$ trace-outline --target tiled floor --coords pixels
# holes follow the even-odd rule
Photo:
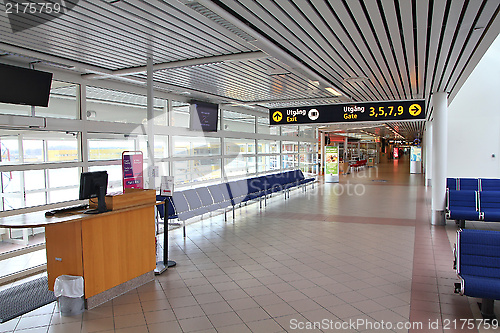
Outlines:
[[[476,316],[474,302],[453,294],[453,284],[457,280],[452,268],[452,253],[450,239],[454,237],[455,225],[451,222],[445,227],[430,226],[429,196],[421,175],[409,175],[407,162],[397,161],[340,178],[340,184],[319,184],[305,193],[296,189],[285,202],[282,195],[274,196],[261,211],[256,203],[237,209],[234,224],[229,215],[226,223],[220,215],[187,225],[187,239],[182,238],[182,229],[170,231],[170,259],[177,261],[177,266],[168,270],[154,281],[76,317],[61,317],[56,303],[0,325],[1,332],[289,332],[453,332],[445,323]]]

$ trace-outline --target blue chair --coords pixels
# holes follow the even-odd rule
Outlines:
[[[190,212],[190,208],[188,203],[183,193],[181,192],[174,192],[172,196],[172,200],[175,210],[177,216],[179,220],[183,222],[183,233],[186,238],[186,234],[185,221],[190,218],[194,216],[194,212]]]
[[[480,213],[478,208],[477,197],[477,192],[469,190],[447,190],[447,210],[446,217],[457,221],[461,228],[465,227],[465,220],[480,220]]]
[[[480,179],[480,190],[483,191],[500,191],[500,179]]]
[[[203,206],[202,202],[198,194],[196,189],[191,189],[183,191],[183,193],[188,203],[189,207],[190,214],[192,214],[192,217],[202,215],[207,212],[209,212],[207,208]]]
[[[223,209],[224,211],[224,217],[226,221],[227,219],[226,212],[226,208],[230,206],[231,206],[231,201],[226,199],[224,196],[223,192],[220,185],[224,185],[226,188],[225,184],[217,184],[215,185],[211,185],[207,187],[213,199],[214,204],[213,205],[219,209]]]
[[[446,181],[446,188],[452,190],[458,190],[458,183],[456,178],[447,178]]]
[[[496,231],[467,229],[458,231],[455,252],[455,268],[460,281],[455,286],[455,292],[464,295],[483,299],[481,310],[484,318],[491,318],[494,314],[494,299],[500,299],[500,232]]]
[[[479,191],[479,179],[475,178],[458,178],[458,190],[468,190]]]
[[[211,212],[218,209],[218,205],[215,205],[212,196],[209,191],[208,187],[198,187],[200,188],[196,188],[196,192],[201,201],[203,207],[205,208],[206,212]]]
[[[500,222],[500,191],[478,191],[479,206],[479,210],[482,215],[482,219],[487,222]]]

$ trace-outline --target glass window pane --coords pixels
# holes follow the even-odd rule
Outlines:
[[[221,178],[221,159],[196,159],[198,160],[173,161],[174,180],[175,184],[184,184],[203,181],[217,179]]]
[[[77,84],[53,80],[52,82],[48,107],[35,107],[35,115],[43,117],[51,117],[71,119],[75,119],[79,118],[79,106],[77,102],[77,95],[79,95],[79,85]]]
[[[45,171],[43,170],[29,170],[31,171],[26,171],[24,172],[25,182],[25,190],[27,191],[44,189],[46,188],[45,177]]]
[[[126,138],[117,135],[115,138],[110,137],[104,138],[89,138],[88,142],[89,160],[105,160],[120,159],[121,161],[122,152],[126,150],[133,151],[135,150],[135,145],[134,138]],[[93,136],[99,136],[94,134]]]
[[[275,159],[276,161],[276,156],[258,156],[257,159],[258,167],[258,171],[259,173],[263,172],[267,172],[279,168],[279,162],[276,166]]]
[[[67,189],[53,190],[48,192],[48,202],[49,204],[73,200],[77,200],[79,197],[79,190],[78,188],[74,188],[72,189]]]
[[[120,163],[119,165],[115,165],[95,166],[89,167],[89,172],[98,171],[107,171],[108,175],[108,183],[107,192],[108,194],[123,191],[123,186],[122,167]]]
[[[10,104],[4,103],[0,103],[0,114],[18,115],[22,115],[27,116],[31,115],[31,106],[26,105]]]
[[[294,169],[298,168],[298,156],[295,154],[287,154],[282,156],[282,168],[285,169]]]
[[[300,168],[303,172],[310,173],[316,173],[316,170],[317,172],[319,166],[318,165],[317,154],[300,154],[299,157]]]
[[[316,130],[314,126],[302,125],[304,126],[299,126],[299,136],[305,138],[315,138],[316,134]]]
[[[16,134],[9,134],[10,131],[0,131],[0,138],[1,158],[0,165],[7,165],[19,163],[19,149],[18,138]]]
[[[254,174],[256,171],[256,160],[254,156],[249,156],[239,155],[234,158],[225,158],[225,173],[227,177],[241,176],[245,176],[250,174]]]
[[[168,100],[160,98],[154,98],[154,125],[165,126],[169,125],[168,124]]]
[[[258,153],[261,154],[274,153],[278,153],[279,151],[279,141],[269,140],[258,140]]]
[[[298,137],[298,126],[282,126],[281,129],[281,135],[284,136],[291,136]]]
[[[282,144],[282,152],[284,153],[293,152],[297,153],[298,151],[298,142],[287,141],[283,141]]]
[[[226,110],[223,110],[224,128],[225,131],[232,131],[250,133],[255,133],[255,116],[243,113],[230,111]]]
[[[168,136],[160,135],[156,135],[154,136],[155,150],[155,158],[166,158],[169,156],[168,153],[168,141],[169,137]]]
[[[47,140],[48,154],[48,161],[51,162],[74,161],[79,161],[78,155],[78,151],[77,146],[78,146],[78,142],[76,137],[68,139],[62,140],[63,139],[57,140]]]
[[[173,126],[178,127],[189,128],[190,116],[189,110],[190,104],[190,103],[181,102],[177,101],[172,101],[172,105],[171,118],[170,125]]]
[[[44,146],[42,139],[34,140],[36,139],[23,139],[24,161],[24,163],[37,163],[45,161]]]
[[[225,138],[225,154],[228,155],[244,153],[243,154],[251,153],[255,153],[255,140],[251,139],[239,139]]]
[[[14,171],[12,172],[1,172],[2,182],[2,194],[3,204],[4,210],[9,210],[23,208],[24,206],[24,196],[21,185],[22,177],[22,171]]]
[[[220,143],[221,142],[220,138],[200,137],[188,137],[178,136],[173,138],[174,142],[174,157],[183,156],[212,156],[221,154]]]
[[[70,168],[48,169],[48,188],[55,188],[72,186],[79,187],[79,183],[80,179],[79,174],[79,170],[79,167]],[[79,199],[77,198],[66,199],[68,200]]]
[[[28,193],[27,192],[25,196],[26,198],[26,207],[30,207],[39,206],[47,204],[46,196],[46,192],[44,191],[42,192]]]

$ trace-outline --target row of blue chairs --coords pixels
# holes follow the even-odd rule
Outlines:
[[[186,236],[185,221],[193,217],[198,216],[218,210],[223,208],[225,220],[227,220],[226,212],[228,207],[232,208],[233,220],[235,216],[235,207],[252,200],[259,200],[260,207],[262,207],[262,198],[267,205],[267,196],[277,192],[283,192],[285,200],[289,195],[290,189],[302,186],[305,191],[308,183],[314,183],[315,178],[305,178],[301,170],[289,171],[233,181],[196,188],[173,193],[172,197],[157,196],[156,201],[165,201],[167,205],[166,213],[164,205],[157,205],[158,216],[165,221],[169,219],[177,219],[183,222],[183,227],[184,237]]]
[[[463,190],[447,190],[447,210],[446,217],[449,219],[456,220],[462,229],[465,227],[465,220],[492,222],[500,222],[500,191],[485,191]]]
[[[484,191],[500,191],[500,179],[480,178],[447,178],[447,188],[451,190],[461,190]]]

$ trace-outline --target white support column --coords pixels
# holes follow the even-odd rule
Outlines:
[[[148,160],[148,189],[155,189],[155,177],[153,173],[154,171],[154,112],[153,107],[154,103],[153,86],[153,60],[151,56],[147,60],[147,138]]]
[[[320,148],[321,156],[320,166],[319,170],[319,174],[324,174],[325,155],[325,133],[323,132],[321,132]]]
[[[430,120],[426,125],[425,138],[425,174],[426,186],[431,186],[432,176],[432,140],[433,124]]]
[[[345,136],[344,143],[344,162],[349,162],[348,159],[348,136]]]
[[[434,225],[446,225],[445,212],[445,203],[447,164],[447,129],[448,125],[447,118],[447,108],[448,104],[446,92],[438,92],[433,94],[432,99],[433,109],[432,142],[432,219],[431,223]]]

